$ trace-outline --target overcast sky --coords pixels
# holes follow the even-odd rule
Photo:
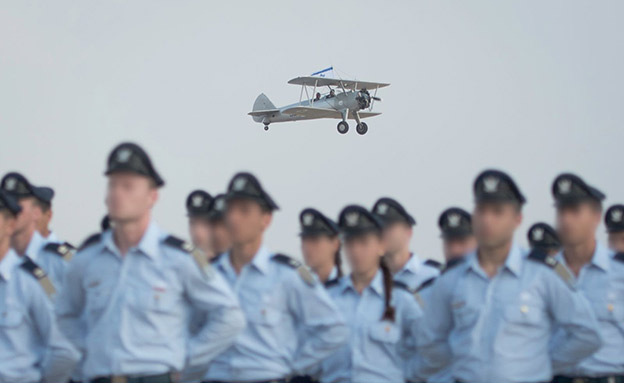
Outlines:
[[[97,229],[104,212],[105,160],[113,146],[128,139],[144,145],[166,182],[154,215],[162,227],[187,238],[184,202],[189,191],[201,187],[213,194],[223,191],[232,175],[241,169],[254,172],[281,207],[266,238],[271,249],[300,257],[297,213],[311,205],[334,217],[348,202],[371,206],[378,197],[391,196],[402,202],[417,220],[412,248],[423,257],[441,259],[437,222],[440,211],[454,204],[472,210],[471,184],[479,171],[492,166],[510,172],[528,198],[524,222],[516,238],[526,245],[526,229],[536,220],[554,221],[550,183],[560,171],[573,171],[608,194],[607,203],[624,202],[624,179],[622,175],[624,60],[623,2],[619,1],[245,1],[28,1],[6,2],[0,9],[0,172],[21,171],[35,184],[55,187],[53,230],[75,244]],[[262,91],[279,107],[298,100],[300,88],[286,83],[295,76],[306,75],[332,65],[345,77],[393,84],[379,93],[384,101],[374,106],[384,114],[368,120],[369,134],[358,137],[354,128],[344,137],[336,132],[336,119],[274,124],[267,133],[246,114]],[[605,238],[603,226],[598,235]]]

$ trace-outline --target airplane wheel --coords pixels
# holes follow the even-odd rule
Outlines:
[[[338,123],[337,128],[338,132],[341,134],[345,134],[348,132],[349,128],[349,126],[347,122],[346,121],[342,121]]]
[[[362,122],[363,123],[357,124],[356,129],[357,133],[361,135],[363,135],[367,133],[368,129],[368,127],[366,123]]]
[[[269,126],[267,125],[265,125],[264,128],[265,131],[268,131],[269,130]]]

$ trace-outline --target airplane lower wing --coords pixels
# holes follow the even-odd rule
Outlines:
[[[341,111],[330,109],[309,107],[301,106],[281,110],[283,114],[287,114],[293,116],[311,119],[329,118],[338,119],[342,119],[342,115]],[[376,116],[382,113],[370,112],[358,112],[360,118],[364,118]],[[349,113],[348,119],[355,119],[354,113],[350,112]]]
[[[278,109],[269,109],[265,110],[260,110],[249,112],[248,115],[253,116],[262,116],[270,114],[278,113],[281,111]]]

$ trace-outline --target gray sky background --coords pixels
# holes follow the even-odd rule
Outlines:
[[[281,206],[266,239],[271,248],[299,256],[297,213],[311,205],[334,217],[346,203],[360,203],[370,207],[379,196],[392,196],[403,202],[418,220],[412,248],[424,257],[441,258],[437,224],[438,214],[451,204],[472,209],[471,184],[478,172],[490,166],[506,170],[514,177],[529,200],[518,239],[524,245],[526,228],[535,220],[554,220],[550,184],[561,171],[574,171],[608,194],[607,203],[624,202],[624,181],[621,170],[623,142],[624,36],[621,23],[624,7],[621,1],[325,1],[305,2],[283,1],[104,1],[5,2],[0,9],[0,172],[20,170],[35,183],[56,188],[54,228],[62,238],[77,243],[96,230],[104,212],[105,160],[112,146],[127,139],[144,145],[167,182],[154,216],[165,229],[186,237],[185,198],[192,189],[203,188],[214,194],[224,190],[230,177],[240,169],[254,172]],[[336,119],[273,124],[268,134],[247,115],[257,95],[263,91],[278,106],[297,101],[300,89],[285,82],[331,65],[362,80],[390,82],[376,108],[385,114],[368,120],[369,134],[361,137],[353,129],[344,137],[336,132]]]

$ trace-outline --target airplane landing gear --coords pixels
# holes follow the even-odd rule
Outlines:
[[[368,127],[366,123],[364,122],[360,122],[362,123],[358,123],[356,127],[356,132],[361,135],[363,135],[367,133],[368,129]]]
[[[264,130],[267,131],[269,130],[269,125],[267,124],[268,125],[264,125]]]
[[[345,134],[348,132],[349,128],[349,126],[347,122],[346,121],[342,121],[338,123],[337,128],[338,132],[341,134]]]

